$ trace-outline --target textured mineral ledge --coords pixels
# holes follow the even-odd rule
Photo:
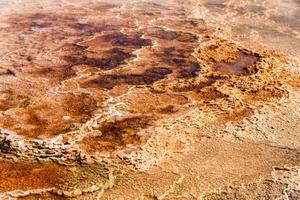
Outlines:
[[[259,199],[300,200],[300,7],[300,2],[296,0],[263,0],[259,1],[211,0],[109,0],[42,0],[0,0],[0,199],[58,199],[159,200],[227,199],[238,200]]]

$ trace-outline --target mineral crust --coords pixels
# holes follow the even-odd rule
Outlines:
[[[300,199],[300,10],[300,2],[296,0],[235,1],[231,0],[124,0],[54,0],[34,1],[0,0],[0,199],[21,199],[28,200],[41,199],[174,200],[197,200]]]

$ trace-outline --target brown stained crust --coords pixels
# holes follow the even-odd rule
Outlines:
[[[81,143],[81,147],[90,154],[94,154],[96,152],[104,152],[106,151],[111,152],[117,149],[124,148],[128,145],[138,145],[142,144],[143,140],[137,133],[138,131],[146,128],[150,126],[153,119],[143,116],[137,116],[135,117],[131,117],[123,119],[106,122],[104,122],[100,125],[99,130],[100,131],[99,135],[89,137],[85,138]]]

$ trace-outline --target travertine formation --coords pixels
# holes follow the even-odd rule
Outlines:
[[[150,0],[140,1],[102,0],[74,1],[70,0],[36,1],[2,0],[0,4],[0,67],[0,199],[150,199],[168,200],[185,199],[300,199],[300,20],[300,4],[297,0],[281,1],[188,0]]]

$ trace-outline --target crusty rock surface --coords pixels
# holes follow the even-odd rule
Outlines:
[[[0,199],[145,199],[173,200],[180,199],[281,199],[300,199],[300,5],[299,1],[264,0],[260,1],[206,0],[147,0],[143,1],[99,0],[75,1],[69,0],[37,1],[1,0],[0,6]]]

